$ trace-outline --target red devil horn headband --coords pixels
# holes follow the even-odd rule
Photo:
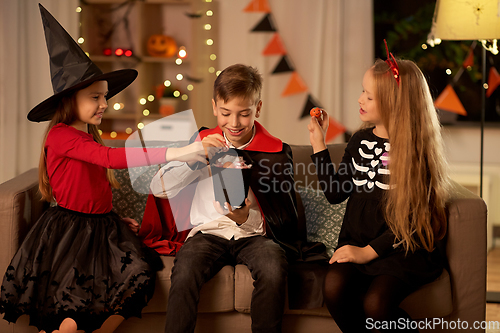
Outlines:
[[[399,87],[400,79],[399,72],[399,68],[397,63],[392,53],[389,52],[386,40],[384,39],[387,55],[387,60],[384,61],[390,66],[390,69]]]

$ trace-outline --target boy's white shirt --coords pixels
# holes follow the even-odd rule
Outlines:
[[[212,180],[208,173],[208,168],[203,168],[199,170],[193,170],[184,162],[173,161],[168,163],[162,168],[157,173],[152,179],[150,187],[153,195],[160,198],[173,198],[183,189],[187,186],[196,186],[193,202],[191,206],[190,215],[191,224],[195,226],[188,235],[187,239],[199,232],[215,235],[229,240],[234,238],[236,240],[242,238],[260,235],[265,235],[262,216],[256,199],[250,187],[248,197],[251,202],[249,211],[249,215],[246,222],[239,226],[232,220],[226,216],[218,213],[213,204],[215,198]],[[251,139],[246,145],[237,148],[243,150],[253,139],[253,135]],[[192,183],[197,179],[196,183]]]

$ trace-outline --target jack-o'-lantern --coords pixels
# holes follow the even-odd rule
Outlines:
[[[164,35],[155,34],[149,37],[147,44],[147,51],[150,56],[157,57],[164,57],[169,58],[174,56],[177,52],[177,43],[172,37]]]
[[[320,108],[316,107],[315,107],[310,110],[310,114],[312,117],[316,117],[317,118],[321,117],[322,113],[322,110]]]

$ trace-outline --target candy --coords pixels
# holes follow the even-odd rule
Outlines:
[[[316,117],[317,118],[321,117],[322,113],[322,110],[320,108],[316,107],[315,107],[310,110],[310,114],[312,117]]]

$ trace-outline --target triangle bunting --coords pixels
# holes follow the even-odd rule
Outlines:
[[[287,72],[291,72],[295,70],[294,69],[293,66],[291,66],[288,59],[286,55],[284,56],[283,56],[278,64],[273,71],[272,74]]]
[[[277,30],[276,29],[271,17],[271,14],[267,14],[252,30],[252,32],[274,32]]]
[[[455,113],[466,116],[467,112],[466,111],[454,90],[452,86],[449,83],[435,101],[434,104],[437,109],[439,109]]]
[[[285,90],[282,93],[282,97],[283,97],[303,92],[307,91],[308,89],[307,87],[301,78],[297,73],[298,72],[293,72]]]
[[[337,137],[339,135],[345,132],[346,132],[346,128],[343,125],[336,121],[331,117],[329,117],[329,126],[326,133],[325,142],[327,143],[331,141]]]
[[[259,12],[270,13],[271,11],[267,0],[253,0],[245,7],[244,12]]]
[[[284,46],[278,33],[275,33],[273,37],[269,42],[263,52],[264,57],[265,56],[274,55],[284,55],[286,54],[286,50]]]
[[[489,72],[488,83],[488,88],[486,92],[486,97],[490,97],[491,95],[496,89],[500,84],[500,75],[496,69],[495,67],[491,67]]]

